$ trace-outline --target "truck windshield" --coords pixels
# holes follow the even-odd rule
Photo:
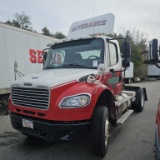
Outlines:
[[[48,53],[46,61],[44,67],[44,69],[61,68],[86,68],[97,69],[97,67],[99,63],[103,63],[104,48],[104,44],[103,39],[99,38],[94,38],[90,39],[76,40],[73,41],[65,42],[53,45],[50,49]]]

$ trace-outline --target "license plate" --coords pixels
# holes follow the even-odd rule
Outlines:
[[[22,123],[23,127],[33,129],[33,122],[29,120],[22,119]]]

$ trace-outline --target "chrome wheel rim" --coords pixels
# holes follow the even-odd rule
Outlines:
[[[141,99],[141,105],[143,108],[144,104],[144,94],[142,92]]]
[[[109,122],[106,118],[105,129],[105,146],[107,146],[109,137]]]

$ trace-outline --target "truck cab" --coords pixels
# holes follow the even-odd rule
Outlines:
[[[69,69],[69,72],[73,70],[79,73],[82,71],[89,71],[88,74],[92,73],[95,74],[97,73],[97,68],[99,64],[103,63],[104,65],[104,69],[105,75],[103,78],[104,84],[108,85],[109,88],[113,90],[113,95],[121,93],[122,87],[122,77],[121,72],[114,72],[122,69],[122,62],[120,54],[119,47],[117,43],[117,41],[113,40],[109,41],[108,37],[96,36],[97,37],[92,36],[81,39],[74,40],[66,40],[66,42],[56,44],[51,46],[47,57],[46,62],[44,66],[44,70],[51,69],[64,69],[62,68]],[[114,81],[116,81],[116,85],[113,89],[111,79],[113,77],[115,77]],[[113,73],[108,71],[113,70],[114,74],[114,76],[111,74]],[[80,69],[80,71],[77,70]],[[75,75],[71,76],[72,77]]]
[[[121,58],[121,54],[118,42],[117,40],[101,35],[91,35],[80,37],[69,37],[61,41],[51,44],[47,56],[45,55],[43,71],[39,73],[25,76],[19,80],[15,81],[11,86],[11,94],[9,102],[9,107],[12,126],[24,134],[29,136],[33,136],[52,141],[59,139],[63,139],[67,135],[70,137],[77,133],[81,134],[82,131],[89,131],[91,135],[92,149],[93,153],[100,156],[104,156],[107,150],[110,129],[110,125],[116,126],[118,124],[123,123],[126,118],[134,111],[141,112],[144,108],[144,101],[147,100],[147,96],[145,88],[130,86],[124,86],[123,83],[122,72],[124,72],[126,67],[129,67],[130,47],[130,43],[124,39],[122,50],[123,58]],[[104,24],[104,16],[93,19],[97,22],[91,24]],[[84,27],[92,22],[82,22]],[[75,26],[72,32],[76,30]],[[82,26],[78,24],[77,26]]]

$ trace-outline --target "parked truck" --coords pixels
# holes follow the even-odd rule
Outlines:
[[[18,28],[14,27],[1,23],[0,24],[0,115],[6,113],[7,103],[8,98],[10,93],[10,86],[13,81],[18,79],[24,75],[41,71],[43,67],[42,60],[43,62],[42,53],[42,49],[46,47],[47,44],[52,42],[56,40],[56,39],[45,36],[42,35],[37,33],[31,32]]]
[[[130,62],[130,67],[127,68],[125,72],[125,76],[124,74],[125,78],[124,80],[126,81],[124,82],[129,84],[132,83],[133,79],[134,70],[134,66],[133,62]]]
[[[70,28],[69,33],[67,38],[59,42],[50,44],[50,48],[44,60],[45,62],[44,67],[42,72],[25,76],[11,84],[11,94],[9,100],[10,117],[13,128],[28,136],[31,136],[51,141],[55,141],[61,139],[69,139],[77,134],[81,134],[85,131],[90,133],[91,140],[92,151],[95,155],[104,156],[107,150],[110,130],[110,125],[115,126],[118,124],[122,124],[134,111],[142,113],[147,97],[146,89],[135,86],[129,86],[123,85],[122,73],[130,64],[130,43],[126,40],[124,40],[122,50],[123,58],[122,60],[119,45],[117,40],[103,35],[104,31],[108,33],[113,30],[114,18],[114,14],[106,14],[101,16],[73,23]]]
[[[158,45],[158,41],[157,39],[153,39],[153,40],[149,42],[149,58],[144,62],[150,65],[154,65],[157,69],[157,71],[159,70],[160,72],[160,47]],[[156,121],[155,136],[155,160],[160,160],[160,100],[159,98],[159,102],[157,106]]]
[[[149,78],[153,78],[160,79],[160,69],[153,64],[149,64],[148,66],[147,73],[147,77]]]

